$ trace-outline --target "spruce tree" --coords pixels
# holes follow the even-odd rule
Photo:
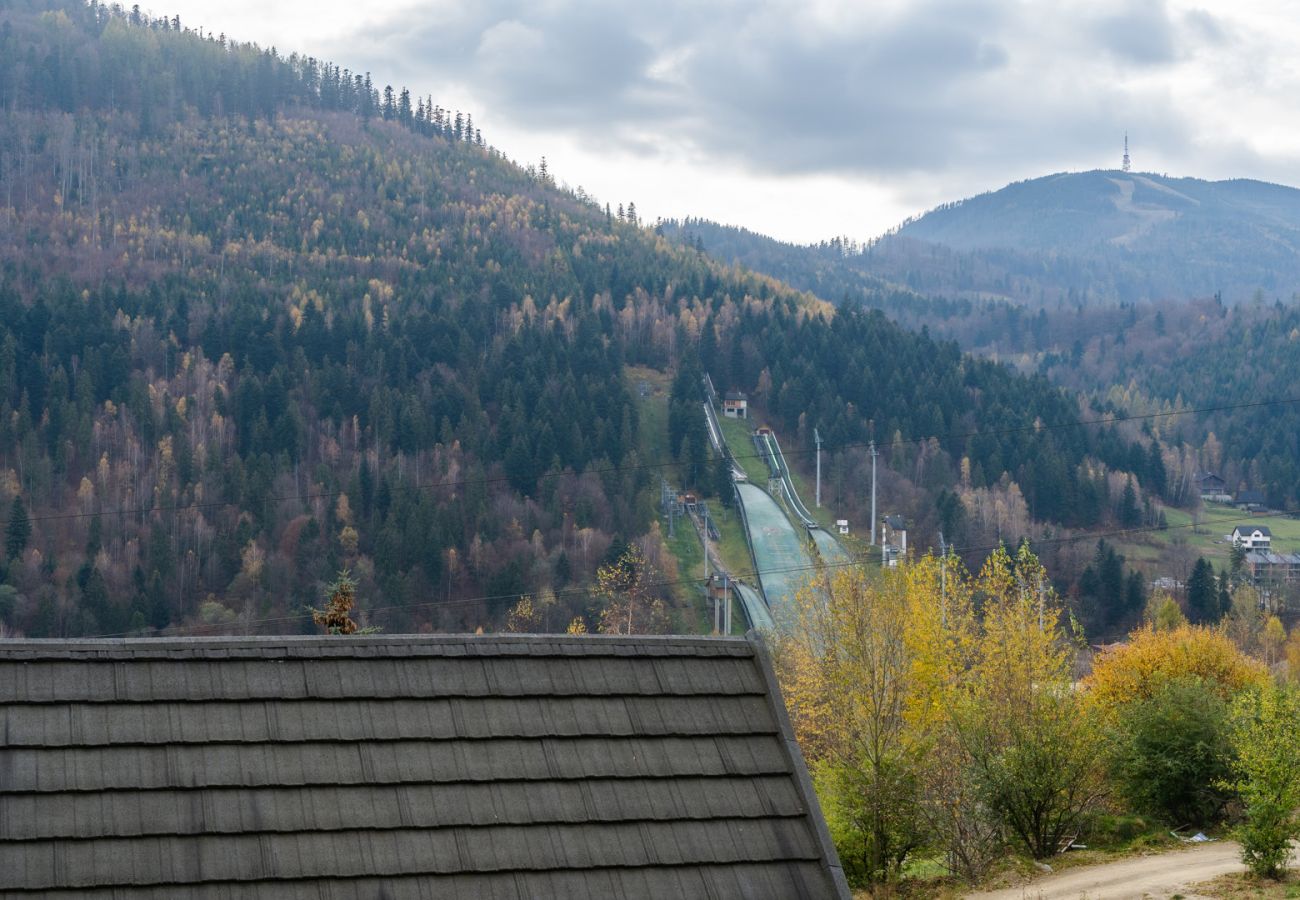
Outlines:
[[[713,484],[713,493],[717,496],[724,507],[731,507],[734,502],[731,473],[731,466],[724,456],[718,455],[714,459],[712,480]]]
[[[32,526],[26,509],[20,497],[15,496],[11,509],[9,519],[5,533],[5,546],[7,559],[11,561],[16,560],[26,548],[32,532]]]
[[[1203,558],[1198,558],[1194,566],[1187,584],[1187,603],[1189,620],[1195,624],[1206,624],[1218,621],[1221,616],[1219,593],[1215,580],[1212,565]]]
[[[1119,512],[1120,524],[1126,528],[1138,526],[1141,521],[1141,512],[1136,501],[1136,493],[1131,476],[1127,481],[1121,497]]]

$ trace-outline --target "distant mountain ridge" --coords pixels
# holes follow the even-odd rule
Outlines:
[[[1175,178],[1147,173],[1098,170],[1080,173],[1064,173],[1021,182],[956,203],[944,205],[902,226],[897,233],[962,250],[998,248],[1068,252],[1082,246],[1110,245],[1136,247],[1163,229],[1186,221],[1201,224],[1225,223],[1269,227],[1294,239],[1300,234],[1300,189],[1247,179],[1213,182],[1192,178]]]
[[[1220,297],[1228,304],[1256,298],[1289,300],[1300,291],[1300,189],[1248,179],[1215,181],[1109,170],[1057,174],[1013,183],[999,190],[937,207],[864,247],[840,238],[808,246],[785,244],[745,230],[696,219],[670,220],[661,225],[667,236],[698,243],[712,255],[762,271],[837,303],[856,295],[907,320],[939,301],[1002,301],[1033,308]]]
[[[1211,181],[1108,169],[1035,178],[932,210],[871,245],[860,260],[864,271],[925,293],[1003,298],[1030,303],[1156,300],[1220,294],[1230,303],[1261,293],[1268,297],[1289,297],[1300,288],[1300,189],[1248,179]]]

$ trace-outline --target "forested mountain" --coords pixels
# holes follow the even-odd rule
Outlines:
[[[1300,289],[1300,190],[1246,179],[1216,182],[1114,170],[1059,174],[1012,184],[1002,189],[932,210],[867,248],[862,261],[870,272],[927,293],[1002,297],[1033,305],[1126,302],[1219,295],[1231,304],[1261,293],[1269,299],[1290,297]]]
[[[1252,298],[1289,299],[1300,290],[1300,189],[1243,179],[1218,182],[1116,171],[1059,174],[1015,183],[997,191],[939,206],[865,246],[839,239],[809,248],[783,246],[737,229],[725,229],[706,222],[667,223],[672,231],[688,232],[723,258],[735,258],[836,300],[847,290],[900,291],[967,301],[1003,300],[1035,308],[1219,296],[1229,304]]]
[[[598,565],[634,539],[669,580],[674,567],[655,531],[650,496],[663,461],[640,458],[641,422],[623,370],[634,363],[679,374],[710,370],[720,386],[744,389],[784,428],[802,437],[814,423],[850,462],[874,436],[899,482],[915,485],[917,511],[959,529],[959,490],[1008,538],[1028,532],[1028,515],[1080,524],[1111,514],[1117,472],[1147,467],[1144,444],[1112,430],[1033,429],[1079,416],[1077,402],[1045,381],[962,356],[956,346],[905,332],[878,314],[833,308],[767,277],[731,268],[660,238],[635,220],[556,186],[544,168],[521,168],[481,141],[469,115],[454,114],[326,63],[201,35],[172,20],[68,0],[0,0],[0,512],[7,538],[0,622],[32,636],[137,632],[207,623],[238,631],[311,628],[302,610],[342,566],[354,570],[366,613],[390,629],[493,627],[522,592],[560,592],[555,625],[593,612],[587,588]],[[673,448],[690,461],[705,453],[694,427]],[[861,494],[846,462],[841,491]]]

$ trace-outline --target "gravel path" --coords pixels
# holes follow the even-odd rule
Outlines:
[[[1186,892],[1191,885],[1244,869],[1240,859],[1240,846],[1228,841],[1202,845],[1192,848],[1115,862],[1069,869],[1058,874],[1047,875],[1016,888],[968,895],[969,900],[1076,900],[1085,896],[1089,900],[1121,900],[1125,898],[1169,898],[1178,893],[1190,900],[1196,895]]]

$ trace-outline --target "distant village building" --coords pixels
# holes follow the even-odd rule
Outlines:
[[[1265,496],[1261,492],[1253,490],[1239,491],[1236,497],[1234,503],[1239,510],[1251,512],[1259,512],[1268,511],[1267,502]]]
[[[1227,490],[1226,481],[1215,473],[1203,472],[1193,476],[1197,484],[1199,495],[1203,501],[1227,503],[1232,502],[1232,496]]]
[[[1266,591],[1270,588],[1285,585],[1300,583],[1300,553],[1292,553],[1286,554],[1260,550],[1246,552],[1245,557],[1245,566],[1253,584]]]
[[[733,418],[747,419],[747,397],[743,392],[733,391],[728,391],[724,397],[723,408],[724,416]]]
[[[1255,550],[1270,550],[1272,538],[1271,531],[1267,526],[1245,525],[1238,525],[1233,530],[1230,536],[1230,540],[1234,546],[1238,546],[1248,551]]]
[[[0,896],[151,898],[300,898],[660,897],[843,898],[851,897],[761,638],[706,637],[382,635],[179,639],[0,641],[0,805]]]

